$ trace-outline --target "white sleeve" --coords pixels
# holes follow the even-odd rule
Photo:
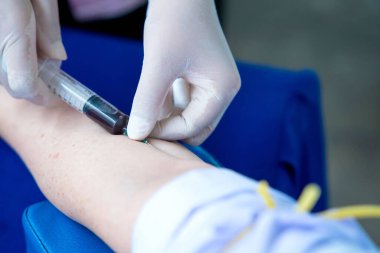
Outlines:
[[[346,249],[348,244],[351,251],[340,251],[343,252],[369,252],[377,252],[374,246],[355,222],[337,222],[320,218],[307,214],[301,214],[294,212],[295,201],[278,191],[271,190],[270,194],[276,203],[277,209],[267,209],[261,197],[257,192],[257,182],[226,169],[197,169],[178,177],[164,186],[153,195],[144,206],[135,224],[132,241],[132,253],[213,253],[220,252],[228,247],[227,252],[241,253],[250,252],[324,252],[330,249]],[[242,239],[230,246],[231,241],[243,231],[251,227]]]

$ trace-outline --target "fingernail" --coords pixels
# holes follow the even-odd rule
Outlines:
[[[52,49],[54,56],[54,58],[61,60],[66,60],[67,58],[67,54],[63,44],[61,40],[57,41],[51,46],[53,47]]]
[[[43,47],[44,50],[43,51],[42,58],[48,58],[58,60],[60,61],[68,59],[67,58],[67,56],[66,51],[63,44],[61,40],[58,40],[54,42],[45,43]]]
[[[131,115],[129,119],[129,120],[127,128],[128,137],[135,140],[141,140],[145,138],[149,135],[152,130],[154,126],[154,122],[151,121],[141,117],[135,115]]]

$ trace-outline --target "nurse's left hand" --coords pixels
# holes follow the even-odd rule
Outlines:
[[[128,129],[128,134],[131,139],[141,140],[148,136],[169,140],[182,140],[193,145],[197,145],[203,142],[213,131],[232,100],[240,88],[240,77],[236,65],[221,28],[217,15],[214,0],[155,0],[150,2],[148,10],[144,33],[144,61],[140,79],[133,103]]]
[[[51,59],[59,62],[66,59],[66,53],[63,45],[61,39],[57,0],[0,0],[0,85],[4,85],[8,91],[13,97],[18,98],[27,99],[37,104],[46,105],[54,105],[58,100],[48,89],[46,85],[38,76],[38,59]]]

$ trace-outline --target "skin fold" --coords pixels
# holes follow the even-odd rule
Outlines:
[[[4,88],[0,86],[0,136],[15,149],[27,166],[43,193],[57,208],[70,217],[90,229],[108,244],[115,252],[130,252],[131,238],[134,223],[143,205],[152,194],[163,185],[177,176],[192,169],[203,168],[212,168],[212,166],[203,162],[199,158],[179,144],[158,140],[151,139],[149,145],[128,139],[124,136],[114,136],[110,134],[84,116],[62,103],[53,108],[45,108],[34,105],[29,102],[11,98]]]

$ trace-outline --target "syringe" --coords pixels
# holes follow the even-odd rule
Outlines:
[[[47,85],[52,92],[76,110],[84,114],[92,120],[100,125],[111,134],[118,135],[122,134],[127,135],[127,126],[129,117],[104,99],[72,77],[59,68],[54,62],[46,60],[39,63],[39,76]]]

